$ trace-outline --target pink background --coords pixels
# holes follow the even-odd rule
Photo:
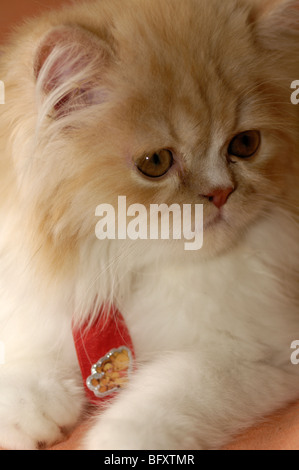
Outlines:
[[[2,0],[0,7],[0,40],[3,42],[14,25],[19,23],[21,21],[27,16],[31,16],[36,15],[41,12],[46,11],[55,7],[68,3],[69,0]]]

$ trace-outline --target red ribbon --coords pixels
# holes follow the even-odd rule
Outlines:
[[[90,325],[88,321],[80,328],[73,328],[73,334],[74,342],[87,396],[92,403],[99,403],[107,398],[102,398],[96,397],[93,391],[89,390],[86,384],[86,380],[91,374],[91,367],[108,354],[113,349],[117,349],[121,347],[125,347],[129,349],[134,357],[134,350],[132,340],[125,322],[119,311],[112,307],[109,312],[102,308],[97,320]]]

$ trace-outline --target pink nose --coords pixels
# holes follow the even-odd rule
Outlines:
[[[235,189],[231,187],[229,188],[219,188],[204,196],[205,197],[207,198],[219,209],[226,204],[227,200],[230,195],[234,190]]]

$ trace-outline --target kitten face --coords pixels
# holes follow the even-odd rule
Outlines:
[[[77,53],[78,61],[73,68],[60,52],[74,37],[66,30],[55,36],[56,50],[49,46],[49,37],[42,49],[42,60],[36,78],[40,96],[39,113],[44,115],[45,100],[53,104],[40,129],[36,151],[40,156],[29,171],[35,182],[47,180],[47,184],[35,189],[38,196],[35,208],[42,238],[63,251],[63,247],[76,246],[81,239],[94,237],[95,209],[101,203],[112,204],[116,209],[118,196],[125,195],[129,204],[200,204],[204,204],[204,256],[209,256],[227,249],[237,242],[256,220],[268,211],[268,207],[286,191],[292,146],[293,117],[289,111],[289,83],[273,65],[273,58],[259,41],[252,12],[247,3],[234,1],[224,2],[197,0],[153,2],[149,1],[136,2],[131,0],[126,8],[113,12],[114,28],[103,34],[103,25],[91,25],[84,14],[78,26],[83,30],[76,37],[79,47]],[[153,170],[143,170],[143,156],[163,155],[152,164]],[[112,14],[104,3],[102,17]],[[74,86],[74,76],[79,85],[75,94],[70,92]],[[169,252],[177,248],[177,244],[169,243]]]

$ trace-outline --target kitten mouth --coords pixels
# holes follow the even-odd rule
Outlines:
[[[224,220],[223,214],[220,210],[217,215],[205,223],[203,229],[206,230],[212,228],[213,228],[217,225]]]

